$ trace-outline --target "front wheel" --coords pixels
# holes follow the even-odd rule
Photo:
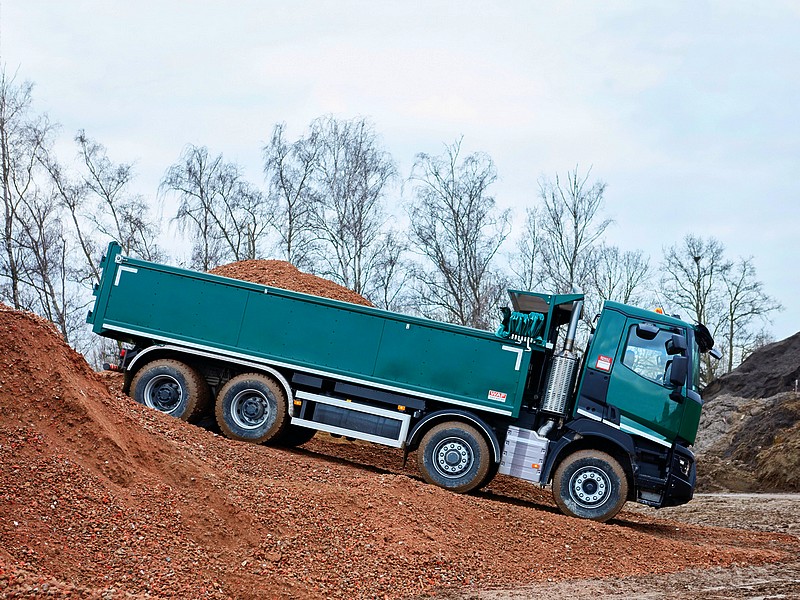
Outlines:
[[[564,459],[556,470],[552,485],[552,492],[557,506],[567,515],[604,522],[614,517],[622,508],[626,501],[628,492],[628,483],[624,470],[617,460],[604,452],[587,450],[578,451]]]
[[[215,412],[217,421],[224,435],[232,439],[254,443],[262,443],[269,442],[278,438],[288,423],[287,408],[287,397],[282,387],[270,377],[259,373],[246,373],[237,376],[228,381],[218,393]]]
[[[459,422],[447,422],[438,425],[429,430],[422,439],[417,454],[417,460],[424,479],[428,482],[458,493],[465,493],[478,488],[486,482],[491,463],[490,450],[486,439],[472,426]]]
[[[498,473],[500,465],[501,464],[497,462],[491,461],[489,468],[486,475],[483,479],[478,485],[476,489],[482,489],[487,487],[493,480]]]

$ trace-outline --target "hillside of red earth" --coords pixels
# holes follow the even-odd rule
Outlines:
[[[372,306],[371,302],[355,292],[328,280],[301,271],[289,262],[278,260],[245,260],[217,267],[208,272],[216,275],[248,281],[268,286],[280,288],[357,304]]]
[[[705,405],[695,448],[698,456],[698,490],[703,491],[769,492],[800,492],[800,395],[795,390],[796,381],[800,378],[800,332],[786,339],[769,345],[754,352],[735,370],[711,383],[703,394]]]
[[[49,324],[32,315],[3,308],[0,319],[0,598],[395,598],[428,597],[450,591],[514,586],[581,577],[617,577],[674,572],[687,568],[783,562],[800,551],[797,537],[784,534],[685,525],[627,511],[607,525],[573,519],[556,512],[547,493],[519,481],[500,477],[482,493],[463,497],[423,483],[411,467],[403,467],[400,451],[318,437],[296,451],[238,443],[144,407],[119,394],[119,380],[94,373],[80,356],[66,346]]]

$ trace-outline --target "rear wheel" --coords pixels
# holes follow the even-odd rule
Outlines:
[[[611,456],[601,451],[583,450],[578,451],[564,459],[556,470],[552,485],[552,492],[556,503],[564,513],[571,516],[604,522],[614,517],[622,508],[626,501],[628,492],[628,482],[622,466]]]
[[[489,447],[485,438],[472,426],[459,422],[447,422],[438,425],[429,430],[422,439],[417,454],[417,460],[424,479],[428,482],[458,493],[465,493],[476,489],[487,482],[486,478],[490,470],[491,460]]]
[[[137,402],[175,417],[187,421],[198,416],[204,411],[210,400],[210,390],[207,383],[200,374],[184,363],[169,358],[151,362],[138,371],[131,383],[132,396]]]
[[[288,423],[286,394],[281,386],[271,378],[259,373],[247,373],[231,378],[218,393],[215,412],[217,421],[224,435],[232,439],[254,443],[263,443],[277,440]]]

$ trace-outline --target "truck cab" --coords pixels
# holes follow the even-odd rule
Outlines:
[[[547,410],[547,388],[556,384],[548,377],[541,392],[533,397],[543,399],[531,407],[536,416],[528,427],[535,435],[529,437],[546,447],[538,483],[551,483],[556,504],[567,514],[604,521],[616,513],[628,499],[656,507],[683,504],[692,498],[695,482],[695,461],[690,447],[697,435],[702,402],[698,387],[700,353],[711,349],[713,342],[704,327],[692,325],[678,318],[606,300],[583,354],[573,383],[567,383],[568,399],[560,410]],[[513,462],[513,454],[525,452],[528,442],[520,450],[507,443],[508,462]],[[558,352],[545,360],[552,374]],[[572,312],[572,321],[579,317],[578,312]],[[576,300],[573,311],[581,311]],[[556,303],[561,299],[553,296],[551,302]]]

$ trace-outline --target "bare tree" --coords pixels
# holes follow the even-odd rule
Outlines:
[[[540,223],[540,212],[533,208],[527,208],[524,230],[516,245],[516,251],[511,258],[511,270],[514,276],[515,285],[524,290],[539,290],[543,284],[543,255],[542,251],[543,235]]]
[[[554,182],[543,177],[539,182],[539,191],[543,204],[536,216],[540,242],[543,280],[550,290],[557,293],[569,293],[575,288],[584,289],[589,287],[597,256],[597,244],[612,220],[600,217],[606,184],[602,182],[589,183],[591,170],[581,177],[577,167],[563,179],[557,175]]]
[[[274,126],[270,143],[263,148],[264,164],[264,173],[269,185],[269,195],[275,206],[275,215],[272,223],[279,238],[277,249],[282,258],[300,268],[311,268],[314,240],[312,217],[317,199],[314,188],[314,178],[318,149],[316,132],[312,131],[308,136],[291,143],[285,139],[286,124],[278,124]]]
[[[192,233],[193,239],[191,266],[207,271],[225,261],[224,246],[213,215],[217,181],[223,166],[222,154],[214,158],[209,157],[207,148],[189,145],[184,149],[179,162],[170,167],[161,183],[161,189],[178,194],[180,202],[175,219],[182,231]]]
[[[98,255],[99,249],[97,241],[93,238],[86,224],[82,214],[82,209],[88,193],[87,187],[80,182],[71,179],[69,175],[63,172],[62,166],[52,156],[48,156],[47,160],[43,163],[50,176],[51,183],[62,207],[66,209],[69,214],[70,220],[81,251],[83,265],[75,269],[79,281],[85,283],[93,280],[99,281],[100,277]]]
[[[233,229],[233,234],[226,235],[234,260],[256,259],[263,255],[267,238],[273,222],[274,203],[257,188],[248,182],[243,180],[237,169],[237,177],[229,180],[226,185],[222,187],[221,196],[227,212],[228,227]]]
[[[689,314],[687,319],[706,325],[717,341],[724,327],[725,319],[725,307],[721,292],[725,275],[731,268],[731,263],[724,257],[724,246],[714,238],[705,239],[689,234],[684,239],[682,245],[675,245],[665,249],[661,270],[661,289],[668,304],[674,309],[681,309]],[[715,376],[721,365],[706,354],[703,361],[703,372],[701,376],[704,384],[709,383]]]
[[[371,124],[366,119],[339,120],[332,116],[316,119],[311,125],[312,137],[317,144],[314,183],[316,200],[311,217],[313,226],[320,243],[316,248],[316,265],[320,273],[361,294],[367,294],[379,263],[386,217],[383,206],[383,198],[388,184],[396,175],[395,167],[390,155],[383,149]]]
[[[735,351],[739,351],[741,361],[753,349],[763,344],[764,333],[763,329],[754,332],[751,328],[752,323],[759,321],[763,323],[771,312],[782,310],[782,305],[764,292],[762,283],[756,279],[756,271],[753,257],[740,258],[722,275],[723,291],[723,300],[726,307],[724,339],[728,354],[727,359],[727,372],[733,370]]]
[[[193,234],[193,247],[192,266],[206,271],[228,260],[242,260],[256,257],[269,224],[269,208],[262,194],[242,177],[239,167],[233,163],[226,163],[221,155],[210,157],[207,148],[190,145],[183,152],[179,162],[169,168],[161,184],[162,191],[177,193],[180,202],[175,219],[183,230]]]
[[[397,312],[413,312],[413,300],[410,293],[410,287],[413,277],[413,269],[405,257],[408,251],[407,244],[402,241],[402,234],[396,231],[390,231],[384,235],[377,253],[377,258],[371,285],[366,295],[377,307]]]
[[[53,128],[45,115],[32,115],[31,108],[33,83],[27,82],[17,85],[14,78],[7,75],[4,68],[0,68],[0,161],[2,165],[1,180],[3,200],[3,250],[0,272],[7,281],[3,295],[18,309],[23,307],[21,292],[24,259],[22,255],[24,250],[19,244],[21,210],[26,199],[36,191],[35,174],[47,152],[47,143]]]
[[[782,305],[764,291],[762,282],[758,281],[753,258],[740,258],[734,263],[725,257],[724,246],[713,238],[705,239],[692,235],[686,235],[681,246],[673,246],[665,250],[662,266],[662,289],[673,306],[685,310],[690,318],[707,326],[715,338],[717,345],[723,352],[724,361],[714,362],[708,355],[704,356],[702,379],[707,384],[721,371],[729,372],[754,349],[770,340],[763,328],[771,313],[782,309]],[[762,325],[755,330],[753,325]]]
[[[8,283],[2,287],[2,298],[16,308],[33,311],[51,320],[69,343],[78,345],[87,300],[77,284],[71,235],[59,199],[60,195],[49,174],[49,167],[53,164],[52,155],[53,138],[56,128],[44,114],[35,114],[32,109],[32,84],[28,82],[19,85],[0,68],[0,157],[2,164],[3,222],[3,251],[0,260],[0,274]]]
[[[614,246],[603,245],[598,248],[596,253],[595,268],[591,275],[593,286],[593,290],[600,300],[612,300],[624,303],[637,305],[643,302],[646,291],[646,287],[651,275],[649,260],[641,251],[622,251]]]
[[[163,253],[156,242],[159,232],[159,226],[149,218],[150,207],[140,195],[131,194],[127,189],[134,176],[132,164],[113,163],[108,157],[106,148],[86,135],[85,131],[80,130],[75,137],[75,141],[79,147],[80,157],[86,169],[82,178],[83,186],[98,200],[93,210],[88,211],[87,216],[94,224],[97,231],[105,237],[117,241],[125,253],[141,257],[146,260],[157,261],[163,259]],[[80,229],[76,220],[76,230]]]
[[[685,237],[681,246],[673,245],[665,250],[661,268],[662,274],[662,290],[672,307],[682,309],[687,312],[689,318],[706,325],[713,333],[717,333],[723,320],[723,313],[719,291],[724,274],[731,269],[731,263],[724,257],[724,246],[714,238],[704,239],[690,234]]]
[[[425,259],[416,274],[418,299],[424,312],[451,322],[481,328],[491,327],[491,309],[498,304],[503,293],[504,283],[502,275],[494,266],[495,256],[510,230],[509,211],[497,212],[494,197],[488,195],[488,188],[496,179],[495,165],[486,153],[473,153],[461,159],[461,139],[446,147],[441,156],[417,155],[411,177],[414,198],[409,207],[411,240],[413,249]]]
[[[27,308],[44,316],[56,324],[65,339],[69,340],[68,315],[70,296],[68,289],[67,244],[58,209],[58,201],[56,197],[42,193],[38,190],[24,197],[22,209],[18,214],[20,226],[19,244],[26,252],[26,260],[24,264],[24,281],[31,293]]]

